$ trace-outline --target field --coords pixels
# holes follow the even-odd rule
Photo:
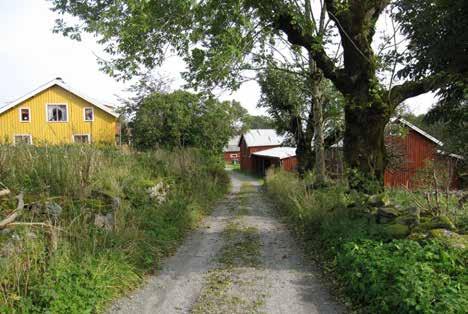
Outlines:
[[[35,148],[27,146],[0,146],[0,190],[8,188],[12,193],[0,199],[0,220],[12,215],[24,194],[24,208],[15,212],[20,214],[15,220],[0,231],[0,313],[88,313],[101,312],[109,301],[140,284],[145,274],[155,271],[163,257],[171,254],[184,237],[210,209],[211,205],[227,191],[229,183],[221,162],[206,156],[195,149],[170,152],[162,151],[138,153],[109,147],[75,146],[71,145]]]

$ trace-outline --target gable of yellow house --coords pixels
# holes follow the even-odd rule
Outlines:
[[[90,143],[115,143],[118,125],[118,115],[109,107],[85,95],[66,84],[59,77],[43,85],[19,99],[0,108],[0,143],[26,143],[38,145],[45,144]]]

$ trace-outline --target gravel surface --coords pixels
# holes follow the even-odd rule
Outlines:
[[[331,296],[318,277],[318,271],[304,262],[303,254],[284,225],[274,218],[272,207],[259,191],[260,182],[247,176],[231,171],[232,190],[228,197],[218,205],[211,216],[205,218],[200,227],[190,235],[174,255],[166,260],[162,269],[158,274],[149,278],[144,286],[129,296],[116,301],[110,308],[108,313],[189,313],[193,311],[199,313],[280,313],[345,313],[344,307]],[[221,267],[218,260],[224,248],[229,247],[223,232],[233,222],[237,225],[254,232],[258,237],[260,255],[258,265]],[[224,278],[229,284],[219,283],[220,288],[213,286],[213,278]],[[243,185],[253,186],[248,193],[239,193]],[[206,308],[200,302],[209,304]],[[256,306],[247,307],[248,303]]]

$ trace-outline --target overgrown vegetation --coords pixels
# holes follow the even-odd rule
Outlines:
[[[107,302],[140,283],[143,275],[156,269],[162,257],[171,254],[189,229],[195,226],[201,217],[208,212],[211,204],[225,193],[228,185],[228,180],[220,162],[192,149],[169,152],[162,151],[139,153],[122,151],[112,147],[73,146],[53,147],[22,147],[0,146],[0,183],[11,190],[10,197],[0,199],[0,220],[11,214],[16,206],[14,196],[24,191],[25,207],[22,215],[0,232],[0,313],[93,313],[102,311]]]
[[[324,268],[334,273],[346,294],[360,312],[373,313],[465,313],[468,306],[466,297],[468,289],[466,266],[468,259],[464,221],[466,222],[466,210],[450,210],[458,219],[457,229],[465,241],[454,245],[440,240],[436,237],[422,237],[416,240],[404,237],[395,240],[383,226],[391,226],[376,223],[374,215],[363,208],[363,195],[351,191],[339,184],[323,189],[308,190],[308,177],[303,181],[298,180],[294,174],[279,172],[270,172],[267,179],[267,192],[278,206],[295,232],[305,243],[308,250],[323,258]],[[400,190],[387,192],[386,196],[403,206],[414,205],[416,201],[425,206],[426,199],[423,194],[405,192]],[[449,206],[455,206],[456,202],[449,200]]]

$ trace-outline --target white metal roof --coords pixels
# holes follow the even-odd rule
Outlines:
[[[276,130],[272,129],[252,129],[242,135],[246,143],[247,147],[264,146],[269,146],[280,145],[284,142],[284,137],[278,134],[277,134]]]
[[[240,151],[239,143],[240,137],[241,136],[235,136],[231,138],[228,143],[223,149],[224,152],[236,152]]]
[[[394,119],[390,122],[399,122],[425,137],[435,143],[440,146],[444,146],[443,142],[437,139],[421,129],[404,119],[400,117],[395,119]]]
[[[444,146],[443,142],[437,139],[408,121],[400,117],[398,118],[394,118],[390,120],[390,123],[395,123],[399,122],[407,127],[408,127],[423,136],[440,146]],[[340,141],[332,145],[331,147],[336,148],[342,148],[343,146],[343,140],[340,140]]]
[[[260,151],[253,153],[253,155],[260,156],[276,158],[281,159],[285,159],[291,157],[295,157],[296,155],[296,148],[294,147],[276,147],[262,151]]]
[[[51,87],[56,85],[81,98],[102,110],[115,117],[119,115],[112,110],[106,105],[97,101],[94,99],[87,96],[66,84],[65,84],[63,80],[59,78],[50,81],[42,85],[36,89],[31,92],[12,102],[7,104],[2,107],[0,105],[0,114],[10,109],[15,107],[25,101],[43,91]]]
[[[452,153],[448,153],[444,151],[440,150],[437,150],[437,153],[441,155],[447,156],[457,159],[464,160],[464,157],[460,155]]]

